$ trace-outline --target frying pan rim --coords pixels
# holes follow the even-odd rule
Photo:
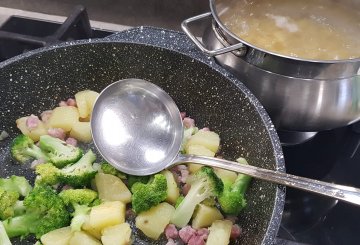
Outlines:
[[[113,43],[130,44],[142,46],[149,46],[153,48],[161,49],[194,59],[199,62],[218,73],[236,86],[248,99],[259,115],[269,135],[275,159],[275,165],[277,171],[285,172],[285,162],[280,142],[274,126],[268,114],[258,100],[244,84],[224,68],[214,62],[216,61],[209,58],[195,48],[192,42],[187,38],[185,34],[180,32],[153,27],[136,27],[123,32],[116,33],[105,38],[88,39],[82,40],[70,41],[57,44],[32,50],[9,59],[0,63],[0,69],[6,68],[6,67],[21,61],[43,53],[50,52],[59,49],[63,49],[74,46],[78,46],[98,44],[109,44]],[[132,40],[128,38],[122,38],[121,35],[126,32],[128,33],[132,31],[135,32],[141,29],[141,33],[146,28],[150,28],[154,31],[157,31],[163,33],[164,31],[175,35],[178,35],[183,38],[187,45],[193,49],[189,52],[173,49],[157,43],[156,45],[139,40]],[[276,188],[274,204],[273,210],[264,236],[261,244],[273,244],[279,228],[285,202],[285,187],[281,186],[277,186]]]

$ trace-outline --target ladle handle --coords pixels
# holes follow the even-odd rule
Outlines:
[[[265,169],[249,165],[242,164],[222,159],[190,155],[179,155],[173,164],[188,163],[196,163],[213,167],[216,167],[241,173],[260,179],[279,184],[323,195],[348,202],[353,204],[360,205],[360,189],[358,188],[335,184],[312,179],[292,175],[282,172]]]

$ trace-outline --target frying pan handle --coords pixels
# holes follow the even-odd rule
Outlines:
[[[226,53],[236,51],[235,55],[240,56],[244,55],[246,51],[246,47],[244,44],[240,43],[228,46],[230,44],[222,37],[213,22],[212,28],[217,38],[225,47],[220,49],[212,50],[207,49],[204,44],[200,41],[198,39],[191,31],[189,28],[189,24],[193,23],[193,22],[213,17],[211,12],[208,12],[203,14],[189,18],[183,21],[181,25],[182,28],[185,33],[201,51],[210,56],[214,56]]]
[[[360,205],[360,189],[353,187],[335,184],[288,174],[283,172],[265,169],[249,165],[242,164],[222,159],[208,157],[189,155],[178,155],[177,159],[174,162],[174,164],[185,163],[196,163],[213,167],[216,167],[241,173],[260,179],[271,182],[307,191],[345,201],[353,204]]]

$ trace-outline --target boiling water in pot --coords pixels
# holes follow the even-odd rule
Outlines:
[[[244,40],[260,48],[280,54],[307,59],[324,60],[351,59],[360,57],[360,10],[344,4],[338,0],[280,0],[262,1],[240,0],[232,0],[230,1],[223,1],[217,8],[220,19],[229,30]]]

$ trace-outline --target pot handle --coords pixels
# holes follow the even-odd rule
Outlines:
[[[212,17],[212,12],[209,12],[189,18],[183,21],[181,25],[182,29],[185,33],[201,51],[210,56],[214,56],[230,52],[235,51],[239,49],[244,49],[245,45],[241,43],[239,43],[222,48],[214,50],[210,50],[205,47],[203,43],[199,41],[191,31],[189,28],[188,24],[197,21]],[[215,33],[220,42],[221,42],[225,47],[223,38],[218,37],[220,35],[215,29],[214,31]],[[237,54],[235,55],[241,56],[245,52],[239,52],[242,54]]]

